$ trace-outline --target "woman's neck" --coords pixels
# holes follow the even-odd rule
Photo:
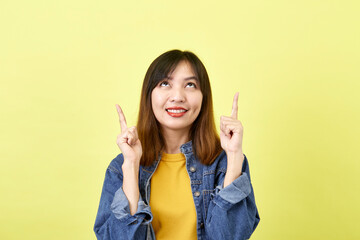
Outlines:
[[[165,145],[164,149],[165,153],[173,154],[177,153],[181,153],[180,148],[180,146],[189,141],[189,131],[178,131],[168,130],[166,131],[162,131],[163,136],[165,141]]]

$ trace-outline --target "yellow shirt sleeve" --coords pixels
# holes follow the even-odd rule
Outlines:
[[[156,170],[151,179],[150,205],[153,216],[152,225],[155,231],[156,239],[160,240],[165,239],[181,240],[186,239],[197,239],[196,224],[196,211],[191,189],[190,177],[189,176],[186,169],[186,161],[185,157],[182,153],[174,154],[169,154],[163,153],[162,157]]]

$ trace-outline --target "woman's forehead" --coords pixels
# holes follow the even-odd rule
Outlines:
[[[196,78],[193,80],[199,80],[197,75],[198,75],[193,66],[189,61],[185,60],[181,60],[181,61],[176,64],[176,65],[174,64],[170,70],[166,75],[167,78],[171,80],[172,78],[173,80],[173,75],[176,74],[181,71],[182,73],[186,72],[188,76],[186,77],[189,78]]]

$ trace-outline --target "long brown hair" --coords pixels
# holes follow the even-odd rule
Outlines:
[[[176,67],[180,61],[187,61],[191,66],[200,84],[200,88],[203,96],[202,105],[200,112],[198,116],[192,125],[190,131],[190,138],[192,142],[194,152],[202,164],[210,165],[222,151],[219,137],[215,127],[212,98],[211,88],[208,75],[204,65],[196,55],[189,51],[172,50],[162,54],[153,61],[147,71],[143,83],[140,104],[137,126],[138,135],[142,145],[143,153],[141,159],[141,165],[148,166],[152,164],[162,150],[165,145],[165,141],[160,129],[160,125],[155,116],[152,109],[151,97],[151,93],[158,83],[166,78]]]

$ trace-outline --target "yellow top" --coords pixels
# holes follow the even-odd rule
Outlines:
[[[185,157],[182,153],[174,154],[169,154],[163,153],[162,157],[156,170],[151,179],[151,184],[150,205],[153,216],[152,225],[155,231],[156,239],[160,240],[165,239],[179,240],[190,239],[197,239],[196,224],[196,211],[191,189],[190,178],[186,169],[186,161]]]

